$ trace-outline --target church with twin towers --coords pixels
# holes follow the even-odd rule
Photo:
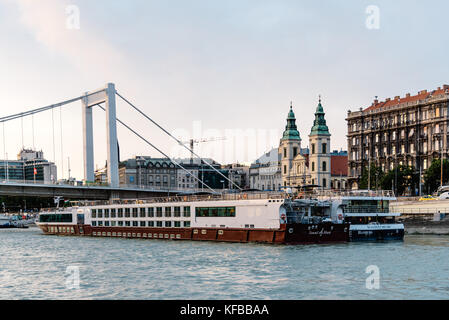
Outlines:
[[[291,104],[287,119],[287,124],[279,145],[278,152],[283,187],[289,187],[314,186],[321,189],[336,189],[337,185],[333,185],[332,176],[332,162],[331,143],[331,136],[325,118],[325,114],[320,97],[318,105],[316,109],[314,122],[309,135],[309,148],[302,148],[302,141],[300,133],[297,127],[295,114],[293,110],[293,105]]]

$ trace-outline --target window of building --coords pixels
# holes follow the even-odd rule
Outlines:
[[[313,144],[315,143],[311,144],[312,154],[315,154],[315,144]],[[353,144],[355,144],[354,142]]]
[[[287,158],[287,148],[282,149],[284,150],[284,158]]]
[[[324,160],[322,164],[322,169],[323,171],[327,171],[327,164]]]
[[[284,165],[284,174],[287,174],[287,167],[288,166]]]
[[[327,143],[323,143],[322,146],[322,154],[326,154],[327,152]]]
[[[327,180],[323,178],[323,188],[326,188],[327,186]]]
[[[312,172],[316,171],[315,170],[315,164],[316,163],[312,162]]]

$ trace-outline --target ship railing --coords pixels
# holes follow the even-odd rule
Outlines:
[[[314,194],[318,197],[338,198],[343,197],[375,197],[394,198],[395,196],[393,190],[351,190],[347,191],[321,190],[316,190]]]
[[[283,199],[287,198],[286,193],[280,192],[252,192],[250,193],[237,193],[221,194],[199,195],[182,195],[150,198],[140,199],[117,199],[93,201],[75,201],[71,202],[72,206],[95,206],[124,205],[154,204],[157,203],[170,203],[177,202],[181,203],[186,202],[218,201],[254,200],[268,200]]]

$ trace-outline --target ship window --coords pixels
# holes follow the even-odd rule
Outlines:
[[[174,217],[179,217],[181,216],[180,207],[174,207]]]
[[[116,221],[111,221],[111,226],[114,227],[116,226]]]
[[[130,208],[125,208],[125,217],[128,218],[130,217]]]
[[[156,224],[157,227],[162,227],[163,225],[162,221],[157,221]]]
[[[148,227],[154,227],[154,221],[149,221],[148,223]]]
[[[171,221],[165,221],[165,227],[171,227],[172,226]]]
[[[183,223],[184,227],[190,227],[190,221],[184,221]]]
[[[191,213],[190,215],[190,207],[186,206],[188,207],[183,207],[183,216],[186,217],[190,217]]]
[[[156,210],[156,216],[158,217],[162,217],[162,207],[157,207]]]
[[[105,218],[109,218],[109,213],[110,213],[109,209],[105,209],[104,212],[104,216]]]
[[[132,208],[132,211],[133,217],[138,217],[138,208]]]
[[[99,209],[97,213],[97,217],[100,218],[104,217],[103,216],[103,210],[101,209]]]
[[[49,222],[59,222],[68,223],[72,222],[72,214],[41,214],[39,218],[39,221],[44,223]]]
[[[171,217],[171,207],[166,207],[165,210],[165,217]]]
[[[110,223],[108,222],[110,221],[105,221],[104,226],[108,227]]]
[[[133,221],[133,226],[136,227],[138,226],[138,221]]]
[[[123,221],[118,221],[118,226],[123,226]]]
[[[139,209],[140,213],[140,217],[142,218],[147,216],[146,215],[145,208],[141,208]]]
[[[148,217],[154,217],[154,209],[155,208],[152,207],[148,208]]]
[[[96,221],[92,221],[92,226],[96,226]]]
[[[114,208],[112,209],[111,210],[111,218],[116,218],[116,209]]]
[[[92,209],[92,214],[96,214],[97,210],[96,209]]]
[[[174,224],[175,229],[176,228],[180,228],[181,226],[181,222],[179,221],[175,221]]]
[[[98,221],[98,226],[103,226],[103,221]]]
[[[145,227],[146,226],[146,222],[145,221],[141,221],[140,223],[140,227]]]
[[[119,218],[123,218],[123,208],[118,208],[118,216]]]
[[[196,217],[235,217],[236,215],[236,211],[235,207],[216,207],[198,208],[197,206],[196,211]]]
[[[125,226],[128,227],[130,226],[130,221],[125,221]]]

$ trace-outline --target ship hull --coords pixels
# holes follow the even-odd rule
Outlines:
[[[281,229],[250,229],[228,228],[224,229],[214,228],[162,228],[140,227],[93,227],[90,225],[52,225],[39,223],[38,225],[45,234],[56,235],[125,238],[146,239],[175,240],[206,241],[226,242],[249,243],[286,244],[302,244],[325,243],[345,242],[349,241],[349,226],[342,224],[328,224],[303,225],[293,224],[281,225]]]
[[[350,241],[354,242],[363,241],[402,241],[404,238],[404,228],[397,228],[399,229],[381,230],[350,230]]]

